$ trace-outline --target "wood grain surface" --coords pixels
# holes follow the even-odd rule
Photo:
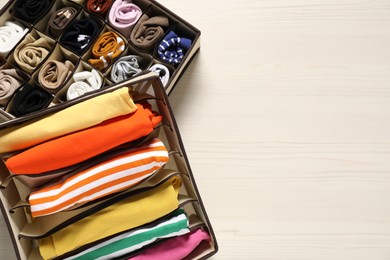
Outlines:
[[[390,0],[261,0],[224,1],[186,0],[161,0],[160,2],[202,31],[202,47],[170,96],[171,102],[200,192],[218,239],[220,250],[214,259],[319,260],[369,260],[390,259]],[[0,260],[15,259],[4,222],[0,219]]]

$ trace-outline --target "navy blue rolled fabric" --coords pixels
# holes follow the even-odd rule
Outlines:
[[[179,64],[182,60],[186,52],[190,47],[192,43],[193,42],[189,39],[182,37],[177,36],[175,32],[171,31],[164,38],[159,45],[158,50],[158,54],[161,59],[167,62],[174,64]]]

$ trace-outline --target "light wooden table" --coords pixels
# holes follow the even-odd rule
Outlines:
[[[219,242],[220,251],[213,259],[311,260],[316,259],[365,260],[390,259],[390,0],[245,0],[241,1],[161,0],[163,4],[202,30],[202,49],[176,87],[170,98],[196,179]],[[13,252],[3,220],[0,221],[0,259],[13,259]]]

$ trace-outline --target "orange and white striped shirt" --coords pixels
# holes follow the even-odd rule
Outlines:
[[[126,189],[134,186],[153,174],[157,170],[167,163],[169,159],[167,150],[162,142],[158,139],[155,139],[149,143],[130,150],[124,154],[113,158],[88,169],[80,172],[66,179],[35,191],[30,194],[29,200],[32,216],[37,217],[51,214],[65,210],[75,205],[88,202]]]

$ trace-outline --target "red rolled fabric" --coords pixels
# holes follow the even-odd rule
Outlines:
[[[87,3],[87,9],[91,12],[96,14],[102,17],[104,17],[107,12],[109,9],[113,1],[111,0],[88,0]]]
[[[8,169],[14,174],[34,175],[59,169],[79,163],[100,154],[124,143],[132,141],[145,136],[152,132],[155,126],[162,121],[162,117],[152,112],[149,104],[145,105],[137,104],[138,110],[131,114],[117,117],[106,121],[93,127],[45,142],[9,158],[6,162]]]

